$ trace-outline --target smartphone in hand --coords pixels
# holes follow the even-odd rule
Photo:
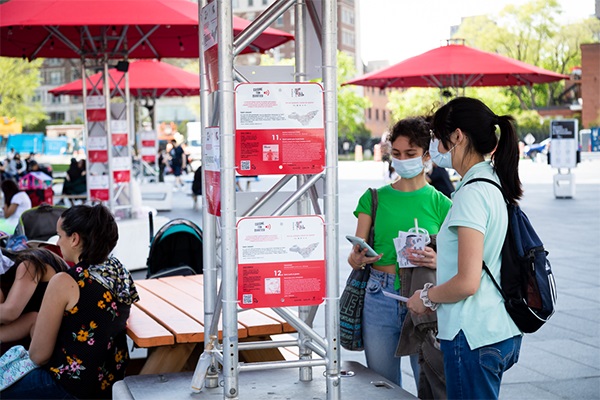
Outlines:
[[[346,235],[346,239],[351,243],[354,245],[359,245],[361,250],[367,249],[366,255],[370,257],[374,257],[378,256],[378,253],[363,239],[362,238],[350,235]]]

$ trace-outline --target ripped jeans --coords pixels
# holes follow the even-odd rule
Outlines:
[[[387,297],[382,293],[384,291],[399,295],[399,291],[394,289],[395,274],[390,274],[373,269],[371,269],[369,280],[367,284],[362,318],[363,322],[363,336],[367,365],[373,371],[401,387],[402,385],[401,358],[395,356],[403,323],[408,311],[406,304],[395,299]],[[417,388],[419,376],[418,354],[410,355],[410,360]]]

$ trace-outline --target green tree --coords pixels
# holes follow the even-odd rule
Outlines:
[[[0,117],[13,117],[20,121],[24,127],[35,124],[46,118],[41,103],[34,103],[32,99],[35,93],[35,89],[40,85],[39,69],[43,61],[42,59],[35,60],[30,62],[15,58],[10,58],[0,57]]]
[[[391,112],[393,120],[397,121],[403,118],[414,116],[431,114],[433,110],[441,104],[440,90],[436,88],[410,88],[405,90],[392,91],[389,96],[389,101],[387,107]]]
[[[338,51],[337,56],[337,62],[338,66],[337,73],[337,79],[338,137],[341,140],[355,141],[359,137],[365,136],[364,115],[364,109],[370,107],[370,103],[367,98],[360,96],[355,86],[342,86],[342,84],[356,75],[356,70],[354,66],[354,59],[345,53]]]
[[[468,45],[484,50],[497,53],[540,67],[563,74],[570,73],[571,68],[581,63],[580,43],[598,41],[600,29],[600,21],[593,18],[562,26],[557,22],[562,11],[557,0],[533,0],[525,4],[517,6],[509,5],[497,17],[483,16],[465,19],[454,37],[466,39]],[[558,104],[560,95],[564,90],[565,82],[559,82],[529,86],[515,86],[504,89],[517,98],[521,109],[526,110]]]

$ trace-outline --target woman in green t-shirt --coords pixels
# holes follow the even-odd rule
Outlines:
[[[399,295],[409,296],[410,282],[402,282],[393,241],[400,231],[408,232],[417,219],[419,227],[427,229],[430,235],[436,235],[451,205],[451,201],[426,182],[424,164],[430,161],[428,150],[430,139],[430,126],[423,117],[402,119],[393,126],[389,139],[391,146],[391,163],[401,179],[378,189],[378,203],[375,221],[371,218],[371,195],[368,189],[361,198],[354,213],[358,220],[355,236],[367,238],[372,223],[374,223],[374,249],[379,255],[375,257],[366,257],[366,250],[360,251],[359,245],[354,247],[348,257],[348,262],[353,269],[361,268],[368,263],[373,264],[367,287],[363,312],[363,335],[367,364],[373,370],[398,385],[402,385],[400,358],[395,355],[407,310],[405,303],[383,295],[383,291]],[[431,248],[426,246],[425,250],[415,250],[409,259],[412,263],[432,270],[436,268],[436,252]],[[418,375],[417,353],[410,357],[416,381]]]

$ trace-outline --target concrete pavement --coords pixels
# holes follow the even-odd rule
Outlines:
[[[576,192],[573,199],[555,199],[552,176],[557,172],[545,164],[522,160],[519,169],[526,193],[521,204],[545,244],[555,274],[558,291],[557,311],[548,324],[536,333],[525,336],[518,364],[505,374],[500,395],[501,399],[600,399],[600,180],[600,160],[585,161],[572,171],[576,178]],[[367,188],[383,185],[383,163],[367,162],[340,162],[338,171],[339,179],[339,238],[340,289],[344,285],[349,269],[344,260],[351,247],[342,237],[354,233],[356,220],[351,214],[359,197]],[[202,213],[193,209],[189,186],[173,194],[173,210],[157,214],[170,219],[182,216],[202,225]],[[267,190],[278,180],[278,176],[261,176],[259,181],[250,183],[253,191]],[[405,389],[416,395],[412,372],[408,362],[403,363]],[[350,352],[342,350],[343,361],[358,361],[366,365],[363,353]],[[319,332],[324,333],[323,306],[315,318],[315,327]],[[133,273],[140,278],[146,275],[140,272]]]

